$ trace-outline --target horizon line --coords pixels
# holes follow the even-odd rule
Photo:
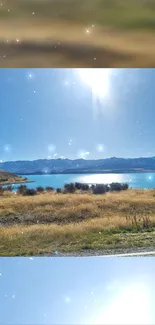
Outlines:
[[[31,159],[33,160],[29,159],[29,160],[24,159],[20,160],[21,159],[17,160],[10,160],[4,161],[0,160],[0,164],[14,162],[24,162],[22,161],[32,162],[40,160],[46,160],[50,161],[53,160],[51,161],[55,160],[53,161],[60,160],[70,160],[74,161],[79,160],[90,161],[94,160],[92,161],[111,159],[140,159],[155,158],[155,156],[146,156],[130,157],[119,157],[111,156],[113,157],[99,158],[86,159],[84,158],[66,158],[68,157],[60,158],[61,157],[55,158],[50,158],[52,159],[45,158]]]

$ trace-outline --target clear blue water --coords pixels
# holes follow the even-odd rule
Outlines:
[[[44,186],[42,187],[51,186],[55,188],[61,187],[59,188],[63,187],[65,183],[76,182],[81,182],[90,184],[103,183],[109,183],[113,182],[128,183],[130,187],[135,188],[155,188],[155,173],[130,173],[126,174],[79,174],[51,175],[46,174],[44,175],[28,175],[30,176],[23,175],[23,177],[27,177],[30,180],[36,181],[34,183],[30,183],[26,185],[30,188],[34,188],[37,186]],[[15,185],[15,190],[18,186],[19,185]]]

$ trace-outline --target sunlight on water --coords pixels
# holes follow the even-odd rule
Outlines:
[[[45,187],[47,186],[51,186],[55,188],[63,188],[65,183],[73,183],[77,182],[91,184],[109,184],[113,182],[124,183],[128,183],[130,188],[139,188],[144,189],[151,188],[155,188],[155,173],[135,173],[109,174],[111,173],[105,174],[57,174],[53,175],[48,174],[48,171],[42,175],[22,175],[23,177],[27,177],[28,181],[29,180],[35,181],[32,183],[27,183],[28,188],[36,188],[36,186],[41,186]],[[15,183],[14,189],[15,191],[18,187],[19,186]]]
[[[94,174],[90,175],[81,175],[78,179],[79,182],[91,184],[108,184],[114,182],[125,182],[125,179],[123,174]]]

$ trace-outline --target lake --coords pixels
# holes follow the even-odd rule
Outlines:
[[[34,183],[29,183],[26,185],[30,188],[34,188],[38,186],[46,187],[47,186],[51,186],[55,188],[59,188],[58,187],[62,188],[63,187],[65,183],[78,182],[92,184],[106,183],[117,182],[124,183],[128,183],[130,187],[135,188],[143,188],[141,189],[148,188],[155,188],[155,173],[128,173],[126,174],[67,174],[51,175],[47,174],[41,175],[23,175],[21,176],[26,177],[30,180],[32,180],[36,182]],[[15,185],[15,190],[18,186],[19,185]]]

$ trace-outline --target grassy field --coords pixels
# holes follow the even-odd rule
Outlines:
[[[155,66],[155,47],[154,42],[155,20],[155,4],[154,0],[93,0],[7,0],[3,0],[3,4],[0,8],[0,53],[1,57],[0,66],[4,67],[101,67],[144,66],[148,67]]]
[[[7,192],[0,198],[0,256],[31,255],[52,255],[55,251],[64,252],[71,252],[90,249],[126,248],[131,247],[151,246],[155,245],[155,190],[129,190],[118,193],[107,193],[103,195],[95,195],[86,193],[65,194],[45,193],[30,197],[23,196]]]

